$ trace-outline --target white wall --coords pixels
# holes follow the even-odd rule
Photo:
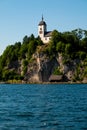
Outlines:
[[[38,25],[38,36],[40,36],[40,37],[43,42],[44,43],[48,43],[51,37],[45,37],[44,34],[47,30],[46,29],[44,25],[40,25],[39,27]],[[42,31],[42,34],[40,34],[40,31]]]

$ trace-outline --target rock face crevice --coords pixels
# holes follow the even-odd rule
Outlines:
[[[39,80],[43,82],[45,82],[49,81],[49,78],[52,73],[54,69],[54,68],[58,66],[58,63],[56,59],[54,57],[54,59],[46,61],[44,60],[42,64],[40,61],[41,65],[41,66],[39,70],[38,71]]]

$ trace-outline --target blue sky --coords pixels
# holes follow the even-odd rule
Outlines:
[[[45,20],[48,26],[48,30],[50,31],[55,29],[61,32],[68,31],[70,31],[77,28],[81,28],[87,30],[87,0],[0,0],[0,56],[7,45],[13,44],[18,41],[22,41],[23,37],[26,35],[30,36],[32,33],[36,36],[38,35],[37,32],[38,23],[40,22],[43,13],[44,19]]]

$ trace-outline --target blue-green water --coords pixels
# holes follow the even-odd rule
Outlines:
[[[0,130],[87,130],[87,84],[62,85],[56,85],[58,84],[52,85],[21,85],[1,84],[0,87]]]

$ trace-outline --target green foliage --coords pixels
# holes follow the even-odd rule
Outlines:
[[[23,60],[23,66],[27,66],[28,64],[28,60]]]
[[[37,44],[39,46],[44,45],[42,41],[39,36],[36,38]]]
[[[87,77],[87,67],[86,65],[84,72],[84,76]]]
[[[37,42],[34,40],[33,40],[29,43],[28,50],[28,59],[30,59],[32,55],[35,51],[37,46]]]
[[[28,45],[24,44],[22,44],[22,45],[19,52],[21,60],[22,58],[26,58],[26,54],[28,50]]]
[[[69,42],[67,45],[66,43],[65,50],[65,54],[66,54],[70,55],[72,52],[72,46]]]
[[[19,68],[13,70],[9,70],[9,65],[13,62],[18,61],[22,61],[23,59],[23,73],[26,74],[27,70],[28,63],[31,61],[32,61],[32,56],[35,52],[37,49],[37,47],[40,48],[38,47],[42,48],[43,53],[45,53],[51,60],[54,56],[55,57],[59,54],[57,53],[61,53],[64,59],[63,61],[65,65],[71,63],[69,62],[76,59],[80,60],[84,62],[84,75],[86,75],[87,73],[87,69],[85,63],[86,65],[87,53],[87,30],[77,29],[72,31],[71,32],[67,32],[61,33],[56,30],[55,29],[52,33],[52,36],[50,41],[49,44],[45,45],[43,45],[43,43],[40,38],[40,37],[35,38],[33,34],[30,36],[28,38],[27,34],[23,39],[22,43],[20,42],[16,42],[15,44],[7,46],[3,53],[0,57],[0,80],[17,79],[21,79],[24,77],[21,77],[21,73],[19,74],[17,74],[17,69]],[[79,74],[81,70],[81,65],[79,69],[79,66],[78,68],[75,75],[75,80],[77,80],[81,79]],[[54,70],[54,74],[61,74],[58,67]]]
[[[64,52],[65,46],[65,44],[64,43],[60,41],[60,42],[57,43],[56,47],[56,51],[62,53],[60,52]]]
[[[84,60],[86,58],[87,54],[86,52],[81,51],[80,50],[77,54],[80,60]]]
[[[83,30],[79,28],[74,30],[73,29],[72,33],[77,36],[79,40],[83,38]]]
[[[26,35],[23,39],[23,44],[28,44],[30,40],[30,38]]]
[[[27,66],[24,66],[23,69],[23,75],[25,75],[27,71]]]
[[[28,61],[29,60],[23,60],[23,75],[25,75],[27,71]]]
[[[63,61],[64,66],[65,65],[69,64],[70,60],[69,58],[64,58]]]
[[[2,57],[1,58],[1,64],[3,67],[9,64],[13,61],[14,61],[18,60],[20,47],[21,47],[21,43],[19,42],[18,42],[13,45],[11,45],[7,46],[7,47],[3,53]]]
[[[86,53],[87,51],[87,36],[85,39],[84,37],[80,43],[81,50],[85,51]]]
[[[55,29],[52,33],[51,43],[52,41],[54,45],[55,44],[59,41],[61,41],[62,37],[61,36],[62,34],[56,30]]]
[[[58,67],[59,68],[55,68],[53,72],[54,75],[62,75],[64,73],[60,72],[60,68]]]
[[[20,75],[19,75],[13,70],[4,70],[2,74],[2,79],[5,81],[15,79],[20,79]]]
[[[87,77],[87,66],[84,65],[87,65],[83,62],[79,64],[78,64],[76,68],[73,80],[76,81],[81,81],[85,78],[83,77]]]
[[[5,68],[9,68],[7,67],[11,64],[13,64],[11,63],[19,60],[26,59],[28,58],[29,59],[31,58],[33,53],[35,52],[37,45],[40,45],[38,44],[42,45],[42,43],[40,39],[41,38],[35,38],[33,34],[29,37],[27,36],[26,35],[23,39],[23,42],[21,43],[22,42],[17,42],[13,45],[11,45],[7,46],[5,50],[2,55],[1,57],[0,55],[0,80],[15,79],[20,79],[21,77],[21,73],[19,76],[16,72],[16,70],[12,71],[7,70],[9,69],[6,70]],[[23,70],[25,74],[27,72],[27,68],[28,62],[27,60],[24,60],[24,68]]]
[[[57,44],[61,39],[61,33],[60,33],[56,30],[55,29],[52,33],[52,35],[49,45],[48,49],[50,57],[54,56],[53,57],[56,55],[57,52],[56,49]]]

